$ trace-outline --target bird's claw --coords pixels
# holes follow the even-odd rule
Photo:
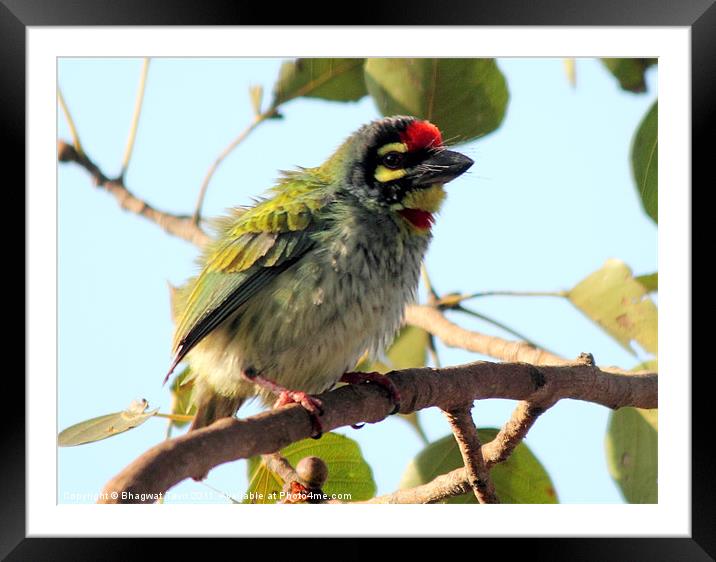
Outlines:
[[[340,380],[343,382],[350,384],[374,383],[384,388],[388,393],[394,407],[390,413],[390,415],[396,414],[400,411],[401,403],[400,393],[394,383],[389,377],[377,372],[349,372],[344,374]]]
[[[278,408],[289,404],[296,403],[302,406],[307,412],[310,418],[313,431],[311,437],[314,439],[320,439],[323,434],[323,427],[320,418],[324,413],[322,400],[301,391],[297,391],[285,390],[280,393],[279,397],[273,407]]]

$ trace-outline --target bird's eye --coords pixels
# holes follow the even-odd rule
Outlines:
[[[398,152],[389,152],[382,157],[382,163],[386,168],[393,169],[398,169],[401,165],[403,161],[403,154]]]

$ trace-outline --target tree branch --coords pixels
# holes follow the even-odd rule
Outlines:
[[[200,188],[198,195],[192,220],[197,224],[200,222],[202,209],[207,190],[212,177],[225,158],[240,144],[262,123],[276,114],[276,108],[271,108],[265,112],[256,114],[250,124],[236,137],[231,141],[217,157],[209,168]]]
[[[62,141],[58,141],[58,161],[63,162],[75,162],[87,170],[92,177],[96,186],[101,187],[114,196],[118,203],[123,209],[145,218],[156,224],[168,233],[198,246],[203,246],[209,241],[209,237],[190,217],[178,216],[155,209],[147,203],[132,194],[120,179],[111,180],[83,153],[79,153],[74,147]]]
[[[544,385],[527,400],[519,402],[510,418],[500,430],[493,440],[481,447],[482,457],[486,471],[496,464],[506,461],[517,446],[525,437],[540,415],[557,402],[548,385]],[[465,467],[461,467],[443,475],[437,477],[429,483],[409,489],[401,490],[381,496],[376,497],[361,503],[436,503],[457,495],[468,493],[471,488],[471,477]]]
[[[479,353],[510,362],[519,361],[539,365],[568,365],[569,361],[559,356],[534,347],[526,343],[506,340],[495,336],[490,336],[464,329],[446,318],[441,311],[434,307],[426,305],[411,305],[406,308],[406,323],[422,328],[440,339],[445,345]]]
[[[401,414],[431,407],[438,407],[447,410],[462,406],[468,401],[491,398],[527,400],[544,387],[550,401],[568,398],[593,402],[612,408],[631,406],[643,408],[657,408],[657,373],[630,375],[608,373],[584,362],[557,366],[537,366],[520,363],[475,362],[470,364],[442,369],[420,368],[393,372],[389,375],[401,394]],[[273,453],[292,443],[309,437],[313,430],[309,417],[299,405],[290,405],[278,410],[269,411],[243,420],[225,418],[209,426],[158,444],[134,461],[106,485],[100,501],[104,503],[122,503],[122,492],[149,493],[165,492],[186,478],[203,475],[219,464],[257,455]],[[345,386],[321,395],[324,406],[322,421],[325,431],[362,422],[374,423],[383,420],[394,406],[382,388],[367,384]],[[506,432],[505,443],[510,440]]]
[[[297,481],[300,480],[299,476],[286,458],[277,453],[273,453],[271,454],[266,454],[262,455],[262,460],[267,468],[269,470],[277,475],[285,482]]]
[[[491,442],[483,446],[483,457],[488,467],[506,461],[516,447],[525,437],[540,415],[556,402],[550,398],[546,400],[532,399],[519,402],[509,419]]]
[[[452,497],[469,493],[471,488],[465,467],[461,467],[443,475],[438,476],[433,480],[426,484],[407,489],[398,490],[390,494],[375,497],[365,501],[354,503],[379,504],[428,504],[441,502]]]
[[[483,457],[482,446],[474,423],[471,414],[472,402],[464,406],[445,412],[463,459],[465,472],[468,481],[479,503],[499,503],[489,472]]]

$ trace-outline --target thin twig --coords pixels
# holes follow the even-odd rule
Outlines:
[[[209,236],[189,217],[175,215],[155,209],[146,202],[133,195],[120,180],[111,180],[83,153],[79,153],[74,147],[62,141],[58,141],[58,161],[63,162],[75,162],[87,170],[92,177],[96,186],[101,187],[114,196],[118,203],[123,209],[145,218],[156,224],[168,233],[201,247],[210,240]]]
[[[84,151],[82,147],[78,133],[74,122],[61,90],[58,85],[57,92],[58,100],[68,125],[72,139],[74,148],[79,155],[84,155]]]
[[[135,105],[134,112],[131,123],[127,142],[122,163],[122,167],[119,176],[120,181],[124,181],[134,147],[141,111],[143,104],[146,82],[150,60],[150,57],[145,57],[143,62]]]
[[[434,367],[439,369],[442,365],[438,354],[437,349],[435,338],[432,334],[428,334],[428,351]]]
[[[437,301],[437,305],[442,308],[453,308],[467,300],[484,297],[493,296],[531,297],[554,297],[563,298],[568,296],[568,291],[485,291],[465,294],[453,293],[445,295]]]
[[[478,502],[482,504],[490,504],[499,503],[487,466],[483,458],[482,447],[476,428],[471,415],[472,403],[461,407],[455,408],[445,412],[462,457],[468,481]]]
[[[429,276],[424,260],[421,264],[421,275],[424,283],[428,292],[427,297],[429,303],[431,304],[439,302],[440,298],[439,294],[434,287]]]
[[[425,305],[411,305],[406,308],[405,323],[422,328],[437,337],[446,345],[450,347],[457,347],[506,361],[519,361],[536,365],[559,365],[570,364],[568,360],[523,342],[516,342],[467,330],[448,320],[441,311],[434,307]]]
[[[204,201],[209,184],[215,172],[224,159],[256,129],[258,125],[276,114],[276,108],[271,108],[265,112],[256,115],[250,124],[235,138],[228,144],[211,165],[203,181],[198,194],[192,219],[197,226],[201,220],[201,213]]]
[[[465,307],[461,305],[459,305],[451,309],[471,316],[472,316],[503,330],[513,336],[524,342],[532,347],[542,349],[551,353],[553,353],[546,348],[538,344],[526,336],[501,322],[476,311]]]

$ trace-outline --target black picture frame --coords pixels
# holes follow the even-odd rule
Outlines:
[[[386,1],[372,6],[361,3],[360,10],[335,9],[335,4],[309,8],[303,3],[274,5],[229,1],[121,0],[0,0],[0,45],[2,92],[0,128],[7,143],[2,153],[6,174],[17,172],[16,180],[5,185],[25,185],[25,31],[27,26],[146,25],[244,25],[317,24],[317,14],[324,15],[323,25],[458,25],[683,26],[691,28],[692,82],[692,177],[707,186],[707,163],[713,158],[707,136],[713,137],[716,100],[716,11],[713,0],[681,0],[673,3],[660,0],[605,0],[590,3],[566,0],[479,2]],[[484,554],[485,545],[514,557],[519,550],[538,560],[711,560],[716,556],[714,484],[713,438],[709,429],[707,376],[692,376],[692,533],[690,538],[637,538],[463,539],[457,544]],[[83,560],[132,559],[148,557],[156,545],[166,557],[173,544],[189,555],[185,541],[142,540],[140,546],[124,539],[26,538],[25,433],[24,399],[25,386],[15,370],[7,369],[4,384],[6,409],[13,406],[19,410],[3,416],[2,435],[0,517],[0,557],[9,560]],[[344,558],[365,558],[386,546],[353,539],[354,545],[334,545],[334,540],[307,539],[296,544],[312,553],[339,550]],[[404,557],[408,545],[423,549],[422,541],[412,539],[399,546]],[[241,539],[242,552],[264,546]],[[689,373],[671,373],[687,379]],[[221,544],[211,547],[218,554]]]

